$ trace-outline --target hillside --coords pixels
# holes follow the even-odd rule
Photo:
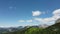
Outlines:
[[[54,25],[50,26],[43,30],[43,34],[60,34],[60,19],[58,19]]]
[[[40,27],[36,26],[24,27],[23,29],[13,32],[7,32],[2,34],[60,34],[60,22],[57,22],[60,21],[60,20],[58,20],[57,21],[55,24],[48,27],[44,29],[42,28],[38,28]]]

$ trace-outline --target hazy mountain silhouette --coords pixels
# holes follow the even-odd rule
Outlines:
[[[18,28],[21,28],[21,29],[18,30],[13,32],[5,32],[5,33],[1,33],[1,34],[60,34],[60,19],[56,20],[56,23],[48,27],[45,28],[43,28],[44,27],[44,25],[42,25],[39,27],[39,26],[26,26],[27,27],[21,28],[21,27],[18,27]],[[45,24],[45,26],[49,26]],[[42,28],[40,28],[41,26]],[[43,27],[42,26],[43,26]]]

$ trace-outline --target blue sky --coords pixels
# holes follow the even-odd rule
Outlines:
[[[36,25],[43,24],[41,22],[37,23],[39,21],[33,20],[36,18],[41,18],[39,19],[43,18],[41,19],[45,18],[44,19],[52,17],[51,18],[53,17],[53,14],[51,14],[55,11],[53,10],[57,10],[60,9],[60,0],[0,0],[0,26],[22,26],[29,25],[33,25],[38,24]],[[42,13],[46,13],[45,14],[41,14],[40,16],[40,14],[36,16],[33,16],[32,12],[37,12],[37,11]],[[59,15],[58,17],[60,17]],[[31,20],[31,24],[30,22]],[[52,22],[51,24],[53,24]],[[59,14],[60,14],[60,13],[59,12]],[[22,21],[24,22],[21,22]]]

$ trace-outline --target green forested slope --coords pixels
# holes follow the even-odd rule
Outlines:
[[[55,23],[55,24],[44,29],[43,28],[35,27],[31,27],[22,29],[14,32],[10,32],[4,33],[2,34],[60,34],[60,21],[59,23]]]

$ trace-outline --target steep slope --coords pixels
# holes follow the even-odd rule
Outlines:
[[[42,28],[40,28],[37,26],[26,27],[20,30],[14,32],[2,33],[5,34],[60,34],[60,19],[58,19],[55,24],[44,29]]]
[[[54,25],[50,26],[43,30],[43,34],[60,34],[60,19],[58,19]]]
[[[40,34],[43,29],[35,26],[32,26],[28,28],[26,27],[20,30],[14,32],[2,33],[5,34]]]
[[[37,27],[33,28],[35,27],[30,27],[26,32],[25,30],[25,34],[40,34],[43,29],[41,28],[35,28]]]

